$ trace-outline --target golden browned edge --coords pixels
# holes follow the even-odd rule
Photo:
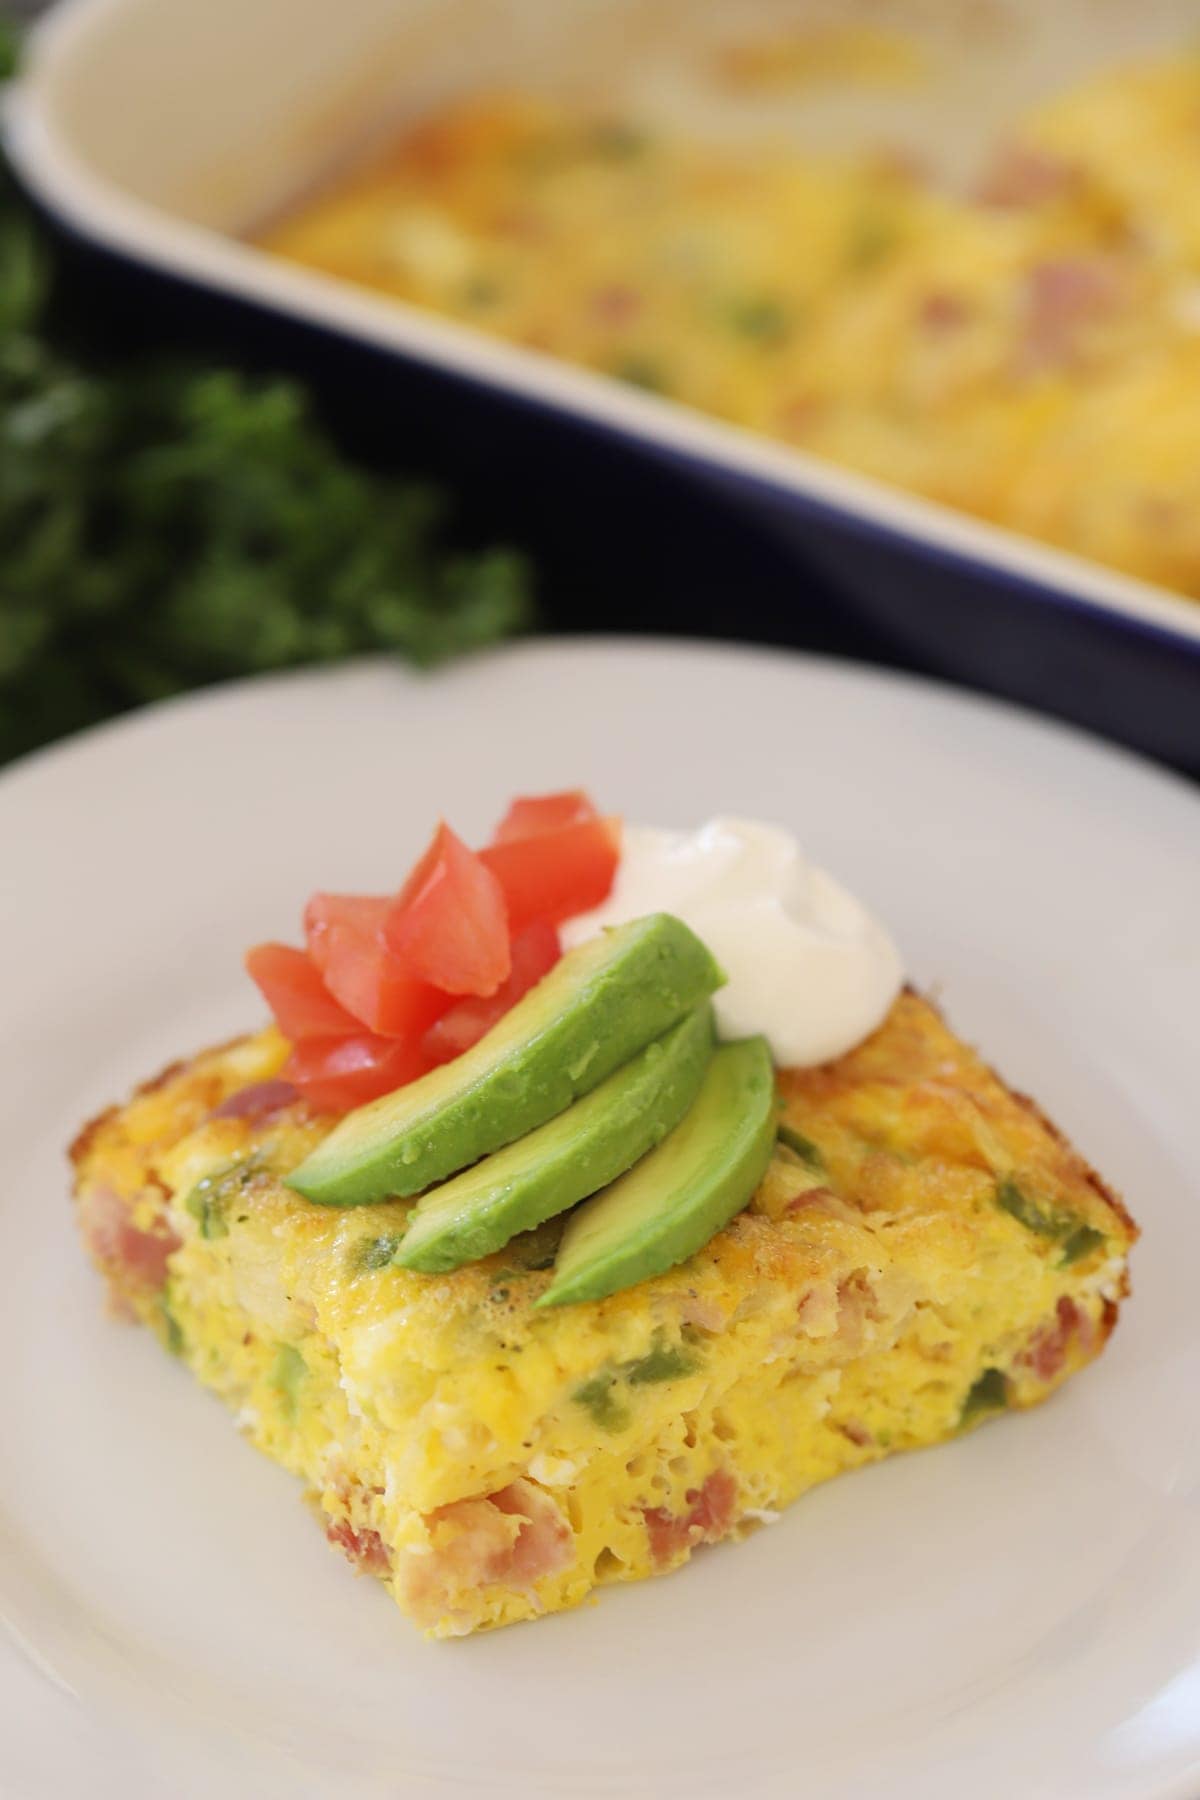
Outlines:
[[[1074,1143],[1043,1110],[1033,1098],[1009,1086],[997,1072],[989,1066],[989,1071],[1010,1096],[1015,1101],[1034,1116],[1051,1137],[1079,1158],[1084,1178],[1097,1194],[1116,1214],[1130,1234],[1130,1247],[1141,1237],[1141,1229],[1128,1210],[1121,1195],[1115,1191],[1081,1154]]]
[[[1121,1195],[1117,1193],[1079,1151],[1073,1139],[1067,1135],[1032,1097],[1013,1087],[993,1064],[984,1061],[986,1071],[1013,1101],[1034,1117],[1052,1138],[1078,1160],[1083,1177],[1098,1195],[1116,1214],[1130,1234],[1130,1247],[1141,1237],[1141,1229],[1128,1210]],[[923,1002],[959,1041],[963,1041],[949,1020],[940,1004],[929,994],[923,994],[913,984],[906,982],[903,989],[904,993]],[[1124,1292],[1129,1292],[1127,1276]],[[976,1055],[980,1054],[974,1046],[970,1046]]]
[[[96,1138],[102,1130],[122,1109],[118,1104],[111,1104],[85,1123],[68,1146],[67,1156],[77,1175],[82,1163],[89,1153]]]
[[[1023,1094],[1018,1087],[1010,1087],[995,1065],[984,1061],[987,1073],[1019,1107],[1023,1107],[1054,1140],[1079,1159],[1084,1180],[1114,1212],[1130,1235],[1129,1249],[1133,1249],[1143,1230],[1115,1188],[1110,1188],[1101,1174],[1079,1152],[1078,1144],[1038,1104],[1031,1094]],[[905,993],[925,1003],[955,1036],[959,1035],[933,996],[922,993],[905,980]],[[1101,1348],[1107,1344],[1117,1319],[1118,1308],[1114,1300],[1106,1300],[1101,1336]],[[1121,1298],[1126,1301],[1130,1295],[1130,1266],[1127,1261],[1121,1272]]]
[[[160,1090],[191,1067],[200,1057],[221,1055],[249,1041],[257,1033],[240,1033],[216,1045],[199,1050],[189,1057],[175,1059],[154,1075],[138,1083],[125,1101],[109,1105],[83,1125],[66,1150],[68,1159],[76,1172],[91,1149],[96,1137],[108,1122],[138,1099]]]

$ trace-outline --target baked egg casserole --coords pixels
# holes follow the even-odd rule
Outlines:
[[[331,1543],[386,1584],[400,1607],[430,1636],[455,1636],[572,1607],[603,1583],[640,1579],[678,1567],[700,1546],[756,1530],[812,1485],[898,1451],[938,1443],[1008,1410],[1037,1404],[1099,1353],[1116,1321],[1136,1229],[1120,1202],[1029,1101],[1013,1093],[952,1033],[929,1002],[906,990],[858,1048],[820,1067],[779,1072],[780,1140],[749,1205],[680,1265],[599,1300],[540,1309],[563,1224],[558,1218],[514,1238],[501,1251],[443,1274],[420,1274],[394,1263],[414,1201],[393,1200],[341,1209],[314,1205],[284,1184],[336,1125],[280,1077],[291,1046],[274,1028],[174,1066],[83,1130],[72,1149],[80,1232],[119,1313],[143,1323],[230,1407],[244,1435],[298,1477]]]
[[[936,180],[897,156],[822,157],[779,142],[703,142],[646,122],[519,95],[470,98],[431,118],[358,173],[340,179],[262,233],[258,241],[273,253],[682,402],[748,429],[1171,589],[1200,596],[1200,55],[1119,68],[1043,105],[1023,121],[980,180]],[[765,80],[780,59],[732,61],[728,81]]]

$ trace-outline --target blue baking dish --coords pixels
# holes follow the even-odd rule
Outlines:
[[[543,475],[570,515],[611,503],[586,477],[594,463],[627,466],[626,487],[695,497],[697,519],[725,518],[740,542],[768,545],[774,568],[795,564],[797,604],[791,619],[777,580],[768,620],[756,608],[752,554],[744,583],[730,580],[727,606],[688,627],[808,641],[811,591],[887,654],[1058,713],[1200,773],[1200,604],[927,502],[619,383],[275,259],[242,240],[245,230],[366,148],[374,135],[467,89],[510,81],[611,92],[635,78],[648,93],[655,70],[681,66],[722,9],[714,0],[696,0],[685,10],[661,0],[451,0],[263,0],[64,0],[36,30],[5,108],[6,145],[17,173],[44,210],[74,239],[130,270],[257,321],[277,321],[293,342],[339,346],[377,373],[379,396],[408,396],[441,426]],[[963,159],[1032,94],[1131,48],[1156,48],[1184,36],[1179,7],[1163,0],[1130,9],[995,0],[1012,27],[992,44],[987,82],[979,85],[977,47],[960,32],[968,11],[948,3],[913,9],[915,29],[937,32],[946,105],[897,97],[869,100],[869,127]],[[815,106],[806,126],[841,144],[868,128],[861,98]]]

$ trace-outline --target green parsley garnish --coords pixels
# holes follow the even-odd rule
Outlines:
[[[1104,1235],[1092,1225],[1080,1224],[1064,1241],[1058,1265],[1061,1268],[1068,1267],[1084,1258],[1105,1242]]]
[[[164,1327],[166,1346],[171,1355],[182,1356],[185,1344],[182,1329],[171,1307],[167,1293],[164,1290],[159,1299],[159,1308]]]
[[[279,1392],[282,1410],[289,1422],[294,1422],[299,1386],[308,1372],[307,1365],[301,1353],[292,1344],[280,1344],[269,1378],[269,1384]]]
[[[960,1417],[960,1425],[965,1425],[987,1412],[1002,1409],[1008,1404],[1008,1392],[1007,1379],[1002,1371],[996,1368],[988,1368],[975,1380],[966,1397]]]
[[[382,1270],[390,1265],[403,1240],[403,1232],[392,1232],[361,1240],[352,1247],[350,1254],[352,1273],[357,1274]]]
[[[644,1356],[623,1366],[622,1372],[626,1381],[633,1386],[652,1384],[678,1378],[694,1372],[699,1365],[698,1359],[679,1346],[657,1344]]]
[[[1010,1178],[1005,1178],[996,1185],[995,1200],[997,1205],[1033,1233],[1052,1238],[1061,1238],[1073,1229],[1076,1222],[1072,1216],[1041,1203],[1030,1196]]]
[[[603,1368],[573,1392],[572,1399],[586,1409],[601,1428],[612,1431],[623,1429],[629,1422],[629,1409],[618,1392],[619,1384],[635,1387],[678,1379],[693,1373],[700,1367],[700,1356],[680,1344],[672,1345],[660,1339],[643,1356],[619,1365]]]
[[[1071,1212],[1040,1202],[1029,1195],[1011,1178],[1006,1177],[997,1183],[994,1196],[997,1205],[1034,1234],[1062,1242],[1062,1253],[1057,1264],[1060,1268],[1069,1266],[1087,1255],[1104,1241],[1103,1234]]]
[[[42,236],[11,181],[0,167],[0,745],[0,762],[122,710],[213,681],[275,668],[335,661],[367,650],[392,650],[422,666],[489,643],[531,623],[528,574],[522,559],[506,550],[452,551],[442,543],[442,500],[425,485],[349,463],[316,419],[304,388],[291,379],[259,379],[174,356],[134,356],[121,363],[79,349],[50,318],[48,261]],[[80,308],[73,337],[87,331],[87,310]]]
[[[597,1426],[606,1431],[615,1432],[622,1430],[629,1422],[628,1410],[613,1393],[617,1376],[602,1371],[575,1389],[571,1398],[588,1412]]]

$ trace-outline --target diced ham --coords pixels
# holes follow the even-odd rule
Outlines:
[[[1075,1307],[1075,1326],[1076,1336],[1081,1349],[1085,1355],[1091,1355],[1096,1349],[1096,1336],[1095,1323],[1088,1311]]]
[[[814,428],[820,419],[824,403],[820,396],[814,393],[794,395],[783,404],[777,416],[777,428],[784,436],[803,437]]]
[[[691,1490],[686,1497],[692,1504],[691,1520],[702,1529],[706,1541],[715,1541],[726,1533],[732,1524],[736,1497],[736,1482],[728,1470],[715,1470],[706,1480],[698,1494]]]
[[[1060,1296],[1053,1321],[1040,1327],[1018,1359],[1021,1364],[1030,1368],[1039,1379],[1050,1382],[1062,1371],[1073,1335],[1080,1331],[1084,1317],[1069,1296]],[[1089,1331],[1091,1322],[1086,1320]]]
[[[815,1283],[800,1294],[797,1304],[797,1319],[801,1332],[815,1339],[835,1334],[852,1350],[860,1348],[865,1338],[867,1322],[879,1318],[878,1299],[863,1272],[856,1272],[835,1286],[829,1281]]]
[[[815,1185],[790,1197],[783,1207],[783,1216],[794,1216],[811,1207],[819,1208],[821,1212],[848,1223],[857,1224],[861,1222],[861,1213],[834,1190],[824,1185]]]
[[[690,1549],[693,1543],[699,1541],[699,1533],[693,1534],[690,1525],[690,1514],[672,1515],[663,1508],[644,1509],[644,1517],[652,1555],[656,1563],[663,1565],[674,1561]]]
[[[525,1588],[570,1566],[574,1558],[574,1541],[570,1526],[556,1503],[531,1481],[521,1477],[491,1495],[463,1499],[439,1508],[425,1517],[429,1540],[429,1551],[408,1553],[399,1570],[402,1603],[420,1623],[429,1623],[453,1608],[455,1596],[494,1584]]]
[[[519,1532],[510,1549],[507,1565],[503,1573],[492,1578],[519,1585],[531,1584],[570,1565],[574,1554],[572,1533],[557,1504],[532,1483],[522,1477],[490,1497],[490,1504],[504,1515],[520,1520]]]
[[[810,1337],[828,1337],[837,1330],[839,1312],[837,1290],[831,1282],[823,1281],[806,1288],[800,1295],[797,1302],[797,1322],[801,1332]]]
[[[857,1348],[863,1341],[867,1323],[880,1317],[877,1297],[867,1278],[860,1271],[855,1273],[838,1284],[838,1334],[841,1339]]]
[[[680,1316],[684,1324],[712,1332],[722,1331],[725,1323],[725,1314],[716,1302],[689,1292],[683,1298],[680,1308]]]
[[[615,327],[630,323],[642,308],[642,297],[632,286],[614,283],[595,289],[589,298],[589,310],[597,323]]]
[[[546,236],[546,221],[533,207],[512,206],[496,214],[493,221],[495,229],[502,235],[520,242],[535,242]]]
[[[736,1498],[736,1482],[728,1471],[719,1468],[711,1473],[700,1488],[689,1490],[685,1496],[690,1510],[686,1514],[675,1515],[662,1508],[645,1508],[643,1512],[652,1555],[660,1566],[675,1562],[698,1544],[715,1542],[727,1534],[734,1521]]]
[[[964,296],[943,289],[930,291],[921,300],[918,311],[918,320],[921,327],[931,335],[940,336],[956,330],[967,323],[971,318],[972,310],[970,303]]]
[[[163,1219],[148,1230],[138,1229],[132,1222],[131,1203],[104,1184],[87,1185],[81,1192],[79,1206],[81,1232],[88,1251],[110,1276],[116,1286],[156,1292],[164,1286],[169,1256],[180,1246],[180,1240]]]
[[[1113,312],[1127,290],[1126,271],[1115,257],[1103,254],[1050,257],[1031,268],[1026,285],[1026,318],[1019,358],[1021,370],[1027,374],[1056,369],[1070,363],[1080,351],[1082,334],[1090,326]]]
[[[211,1118],[238,1118],[254,1123],[263,1122],[294,1104],[299,1097],[298,1090],[291,1082],[276,1078],[271,1080],[252,1084],[229,1095],[211,1114]]]
[[[825,1186],[816,1186],[804,1190],[796,1194],[785,1203],[783,1210],[785,1214],[795,1214],[816,1203],[823,1203],[834,1197],[831,1189]]]
[[[358,1572],[382,1576],[390,1573],[391,1561],[389,1553],[379,1533],[371,1528],[356,1530],[346,1520],[336,1522],[330,1521],[326,1526],[326,1536],[329,1542],[341,1550]]]
[[[1020,209],[1037,206],[1067,196],[1079,182],[1078,171],[1071,165],[1045,151],[1018,144],[1010,144],[1002,150],[976,189],[976,197],[982,204],[1002,208]]]

